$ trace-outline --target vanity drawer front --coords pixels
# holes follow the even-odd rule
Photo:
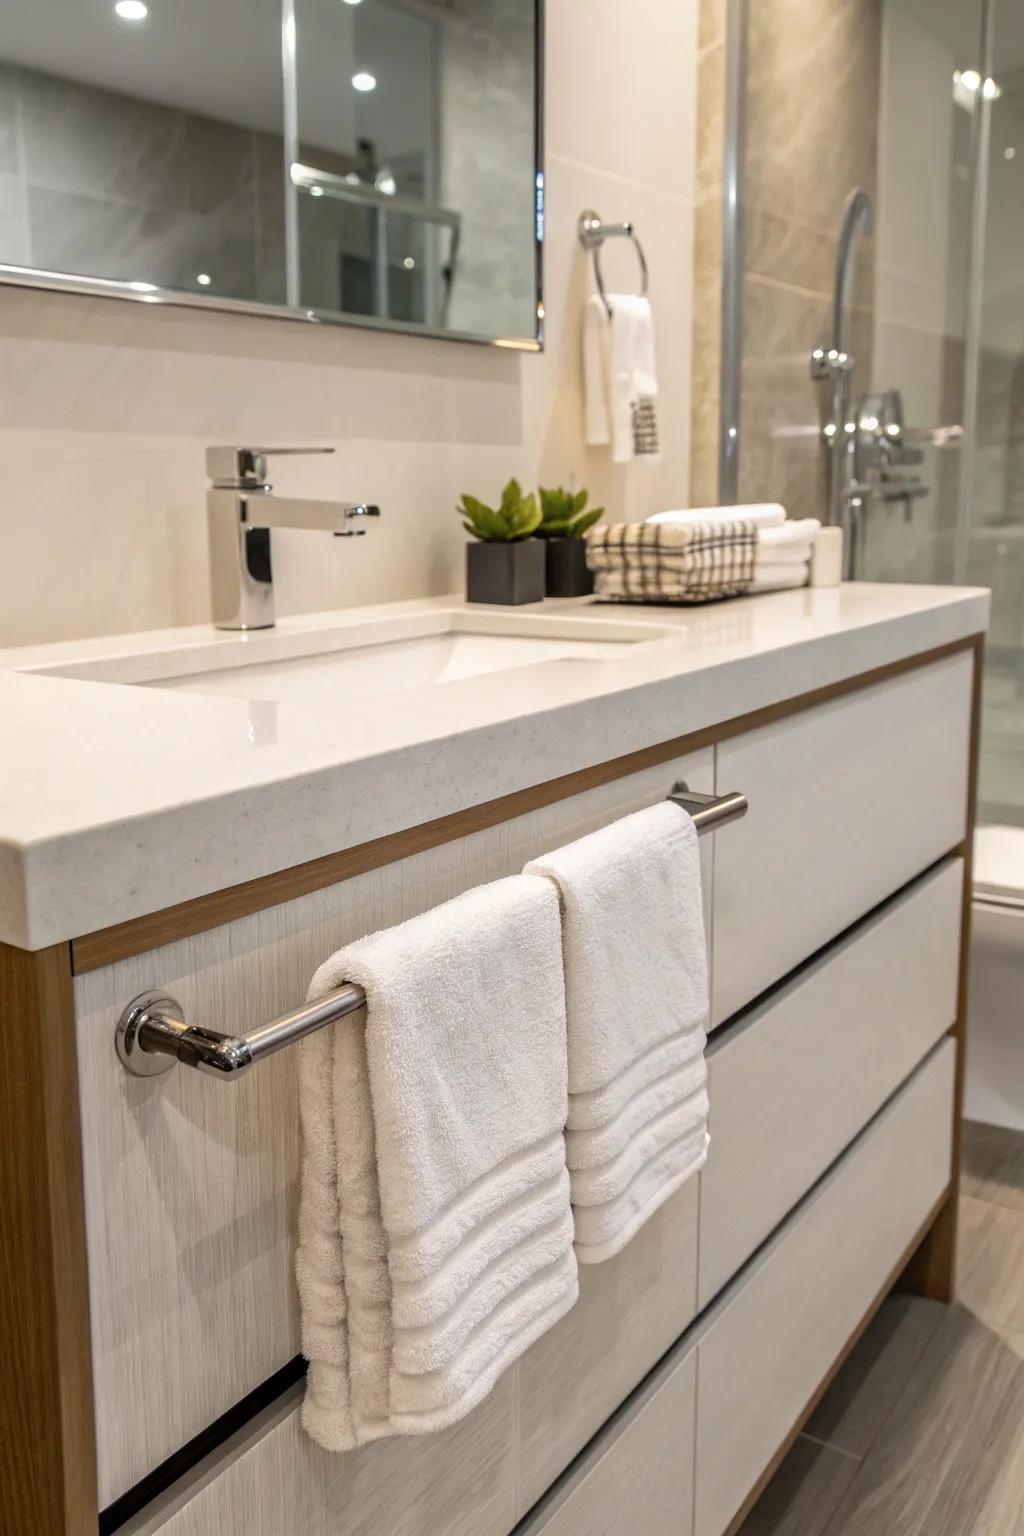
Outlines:
[[[749,814],[716,840],[713,939],[713,1024],[720,1023],[963,839],[966,825],[972,671],[972,654],[964,653],[786,718],[722,744],[717,753],[717,786],[742,790],[750,798]]]
[[[708,1316],[698,1338],[698,1379],[695,1536],[722,1536],[780,1446],[803,1415],[823,1379],[913,1243],[950,1179],[955,1042],[941,1044]]]
[[[963,862],[954,858],[901,894],[799,973],[795,979],[714,1040],[709,1050],[710,1151],[700,1182],[700,1304],[703,1308],[813,1184],[953,1023],[956,1015]]]
[[[233,1085],[217,1082],[184,1067],[152,1079],[131,1078],[119,1065],[113,1047],[115,1023],[126,1002],[142,991],[158,987],[177,997],[190,1020],[238,1033],[301,1002],[316,966],[337,947],[368,931],[396,923],[475,885],[518,871],[526,860],[666,795],[679,776],[701,791],[713,789],[713,753],[709,750],[634,775],[286,904],[75,979],[75,990],[101,1507],[107,1505],[299,1353],[299,1338],[293,1267],[299,1141],[294,1050],[282,1050]],[[609,1412],[649,1366],[658,1328],[637,1322],[637,1355],[648,1362],[626,1380],[627,1343],[607,1351],[609,1372],[596,1394]],[[690,1315],[695,1302],[696,1270],[693,1255],[679,1305]],[[566,1412],[586,1416],[588,1404],[576,1402]],[[571,1442],[573,1425],[562,1422],[559,1431]],[[702,840],[707,875],[711,851]]]
[[[696,1352],[691,1347],[679,1359],[673,1358],[593,1443],[579,1465],[515,1536],[690,1536],[693,1529],[693,1452],[696,1380]]]
[[[616,1257],[601,1264],[580,1266],[580,1297],[575,1307],[523,1357],[519,1364],[518,1415],[519,1514],[529,1510],[684,1331],[696,1314],[698,1179],[690,1179],[645,1225]]]

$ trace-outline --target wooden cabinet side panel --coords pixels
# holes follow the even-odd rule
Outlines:
[[[0,1398],[0,1530],[7,1536],[95,1536],[97,1513],[96,1471],[78,1088],[69,946],[65,945],[29,954],[0,944],[0,1322],[0,1350],[5,1364]]]

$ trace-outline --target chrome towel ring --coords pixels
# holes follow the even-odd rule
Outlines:
[[[646,296],[648,289],[648,268],[643,249],[631,222],[603,223],[597,213],[592,210],[585,210],[579,217],[577,231],[580,244],[591,253],[596,286],[607,311],[611,316],[611,307],[607,297],[602,278],[600,264],[600,251],[604,241],[609,238],[624,237],[630,239],[636,252],[641,274],[641,295]]]

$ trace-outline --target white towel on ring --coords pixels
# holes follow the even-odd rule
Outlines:
[[[657,459],[657,406],[658,385],[655,362],[653,315],[649,301],[645,296],[609,294],[606,301],[597,293],[588,299],[583,318],[583,359],[585,439],[589,446],[611,445],[613,463],[626,463],[639,456],[652,463]]]
[[[299,1045],[303,1165],[296,1269],[302,1316],[302,1349],[309,1362],[302,1423],[325,1449],[344,1450],[387,1435],[425,1433],[460,1420],[490,1391],[501,1372],[575,1303],[578,1286],[563,1130],[567,1111],[565,1016],[558,897],[546,879],[517,876],[467,893],[430,912],[341,949],[316,972],[309,995],[316,998],[350,980],[365,988],[368,1007]]]
[[[666,800],[529,863],[526,872],[547,875],[561,890],[569,1056],[569,1106],[566,1138],[579,1262],[596,1263],[612,1257],[675,1190],[704,1164],[708,1145],[705,1046],[708,988],[699,849],[693,820],[679,807]]]

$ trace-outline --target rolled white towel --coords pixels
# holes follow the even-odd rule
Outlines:
[[[682,526],[696,523],[711,524],[740,521],[750,523],[760,531],[781,526],[786,522],[786,510],[779,504],[741,504],[734,506],[725,506],[666,511],[652,515],[646,521],[654,523],[667,523]]]

